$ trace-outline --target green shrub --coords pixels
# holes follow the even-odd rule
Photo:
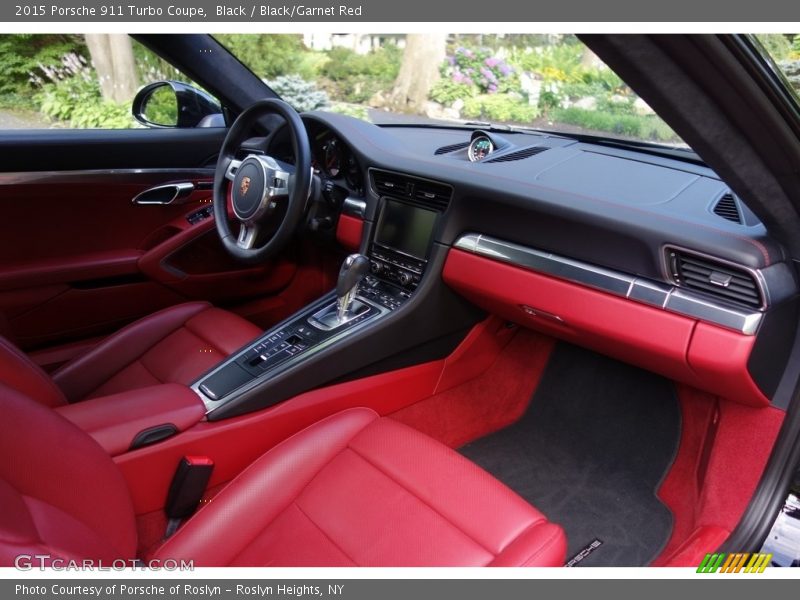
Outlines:
[[[337,47],[327,52],[328,60],[320,67],[320,75],[325,78],[326,86],[331,96],[338,100],[351,103],[364,103],[379,92],[388,92],[392,87],[399,71],[403,51],[394,45],[388,45],[365,54],[358,54],[349,48]]]
[[[528,104],[520,96],[513,94],[482,94],[465,100],[462,116],[468,118],[484,119],[494,122],[505,122],[528,123],[537,117],[539,112],[537,107]]]
[[[285,75],[272,80],[266,81],[270,88],[299,112],[311,111],[327,106],[329,99],[327,93],[318,89],[313,82],[306,81],[298,75]]]
[[[567,81],[571,79],[570,74],[575,72],[580,68],[584,50],[584,46],[578,42],[574,44],[557,44],[527,48],[523,51],[513,51],[509,58],[509,62],[520,70],[537,73],[543,76],[544,81]]]
[[[342,114],[366,121],[370,121],[368,109],[367,107],[359,105],[355,105],[343,103],[335,103],[326,109],[332,112]]]
[[[617,114],[599,110],[587,110],[575,107],[563,109],[555,109],[548,116],[555,122],[577,125],[586,129],[659,142],[680,142],[679,138],[665,122],[655,115]]]
[[[345,81],[355,76],[368,75],[381,80],[394,82],[397,76],[402,58],[402,50],[392,44],[371,51],[365,54],[359,54],[346,47],[336,47],[327,52],[328,60],[321,68],[320,73],[333,81]]]
[[[479,94],[476,86],[463,83],[457,83],[450,78],[446,77],[441,77],[434,85],[429,94],[430,99],[446,106],[452,105],[456,100],[469,98]]]
[[[305,76],[310,74],[300,72],[301,58],[305,51],[301,35],[288,34],[216,34],[217,40],[229,49],[231,53],[246,65],[259,77],[270,79],[283,75],[296,73]]]
[[[94,70],[89,67],[85,58],[75,54],[69,54],[62,58],[62,66],[42,69],[45,76],[36,78],[40,89],[34,96],[34,101],[38,106],[41,113],[53,120],[60,121],[73,128],[127,128],[135,125],[128,105],[103,100],[100,88]]]
[[[783,34],[758,34],[755,36],[772,58],[777,61],[785,60],[789,58],[793,51],[793,44],[787,36]],[[795,45],[794,50],[800,49]],[[797,43],[795,37],[795,44]]]

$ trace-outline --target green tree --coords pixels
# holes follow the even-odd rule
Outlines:
[[[300,59],[305,49],[301,36],[292,34],[218,34],[214,36],[234,55],[254,72],[258,77],[271,79],[281,75],[297,73],[299,69]]]
[[[60,65],[62,56],[71,52],[86,55],[87,52],[81,36],[69,35],[7,34],[0,36],[0,95],[6,99],[10,96],[20,96],[27,97],[34,93],[34,87],[31,82],[32,75],[41,73],[40,66],[50,67]]]

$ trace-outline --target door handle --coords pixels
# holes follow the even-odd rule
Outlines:
[[[181,204],[189,198],[196,188],[195,184],[190,182],[181,182],[183,183],[166,184],[150,188],[140,193],[133,198],[132,203],[142,205],[158,205]]]

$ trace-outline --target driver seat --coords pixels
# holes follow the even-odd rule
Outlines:
[[[47,406],[54,407],[83,400],[165,383],[188,384],[238,349],[262,334],[262,330],[239,316],[204,302],[191,302],[170,307],[138,320],[105,339],[87,352],[74,358],[49,375],[7,339],[0,337],[0,382]]]

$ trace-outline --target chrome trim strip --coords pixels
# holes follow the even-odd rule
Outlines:
[[[348,197],[344,200],[342,207],[342,213],[351,216],[365,219],[366,215],[367,204],[365,200]]]
[[[262,384],[265,379],[293,368],[306,359],[322,351],[346,337],[361,330],[392,311],[359,295],[355,296],[358,300],[379,310],[378,312],[353,326],[346,329],[294,356],[266,371],[241,386],[222,399],[216,401],[212,400],[199,389],[204,380],[235,360],[244,355],[253,347],[299,318],[306,318],[321,309],[336,301],[335,293],[329,292],[317,301],[312,303],[273,327],[235,353],[193,382],[190,387],[204,403],[207,415],[228,402]]]
[[[471,233],[461,236],[455,243],[453,247],[475,254],[534,271],[554,276],[674,313],[708,322],[748,335],[756,334],[764,313],[721,305],[671,285],[611,270],[536,249],[488,237],[481,234]]]
[[[669,295],[665,308],[666,310],[716,324],[731,329],[735,330],[747,335],[754,335],[763,316],[761,312],[748,313],[743,310],[725,307],[677,288],[673,288]]]
[[[565,279],[577,282],[622,296],[626,296],[633,283],[634,278],[618,272],[591,265],[531,248],[480,235],[477,239],[470,238],[466,243],[471,244],[473,253],[537,271],[544,272]],[[459,248],[470,249],[461,244],[462,237],[454,245]]]
[[[106,169],[90,170],[56,171],[6,172],[0,173],[0,185],[17,185],[37,183],[59,183],[70,184],[93,183],[120,183],[120,177],[141,180],[145,183],[162,181],[166,178],[180,180],[211,179],[214,175],[214,168],[174,168],[134,169]]]

